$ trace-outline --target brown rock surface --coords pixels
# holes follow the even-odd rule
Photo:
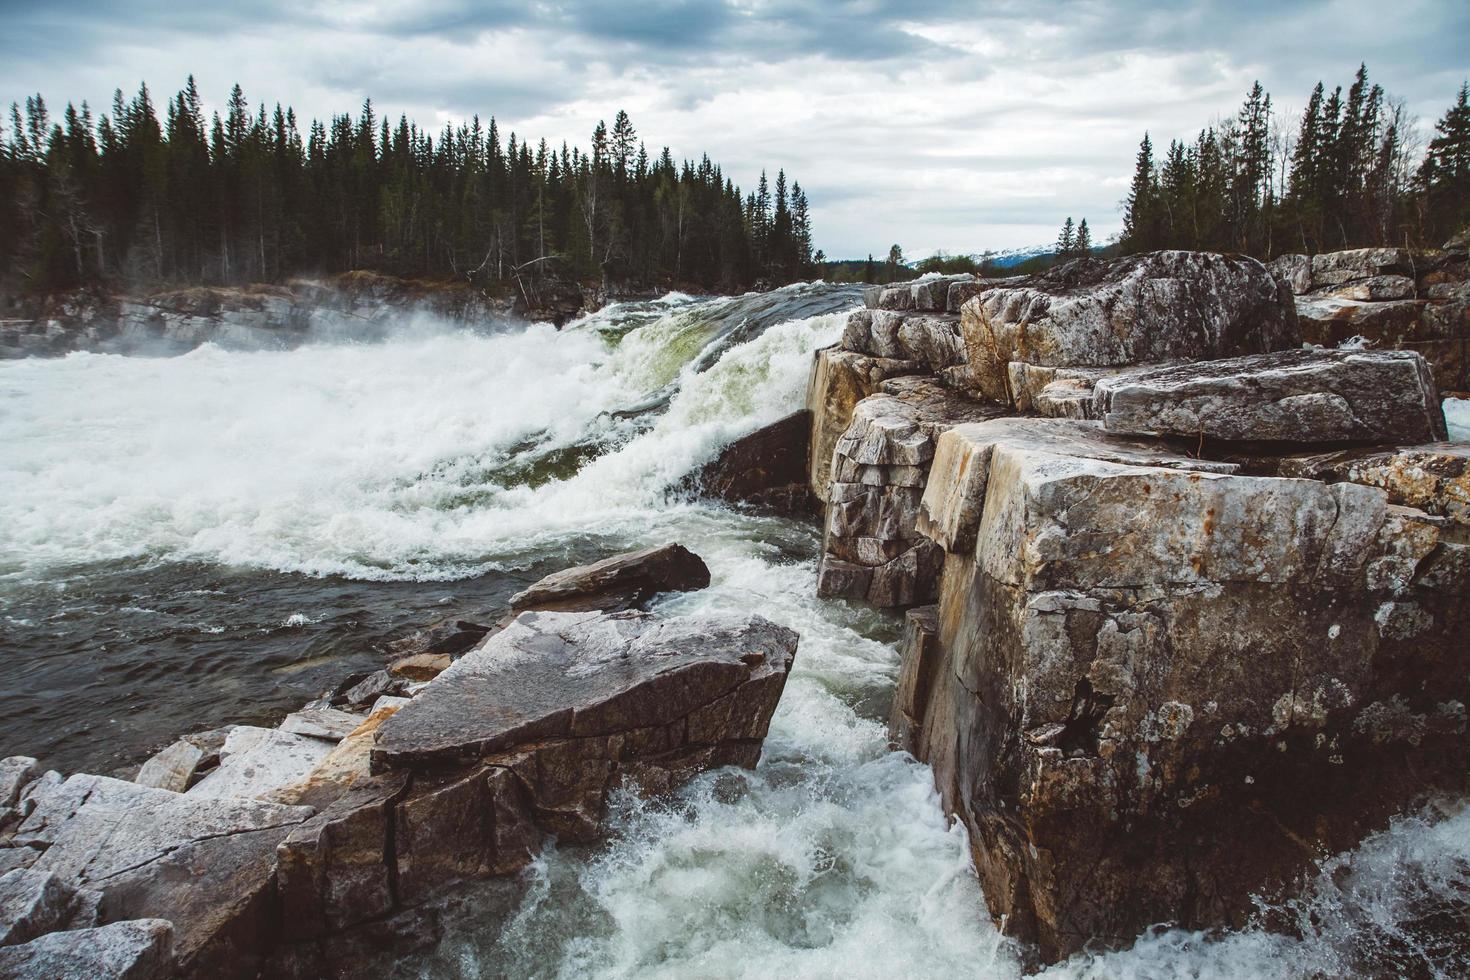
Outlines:
[[[1190,929],[1244,922],[1254,894],[1285,890],[1319,856],[1345,849],[1425,792],[1461,786],[1470,754],[1464,707],[1470,700],[1470,649],[1461,639],[1470,624],[1470,544],[1441,518],[1391,503],[1385,490],[1359,484],[1245,476],[1127,458],[1093,423],[1010,418],[950,429],[943,435],[925,498],[947,549],[936,632],[907,643],[892,737],[932,764],[945,807],[965,821],[987,901],[1008,932],[1037,940],[1042,958],[1053,961],[1087,944],[1126,944],[1151,922],[1170,921]]]

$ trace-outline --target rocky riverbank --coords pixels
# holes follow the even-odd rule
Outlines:
[[[911,610],[890,729],[894,743],[930,763],[946,809],[964,823],[991,913],[1006,932],[1033,942],[1039,960],[1054,961],[1085,947],[1125,945],[1154,922],[1193,928],[1243,924],[1256,896],[1286,895],[1316,864],[1434,793],[1462,793],[1469,760],[1470,649],[1461,640],[1470,622],[1470,444],[1447,442],[1439,387],[1463,385],[1456,353],[1470,335],[1465,252],[1412,255],[1390,248],[1276,263],[1200,253],[1164,252],[1112,261],[1079,260],[1027,279],[938,278],[870,292],[839,347],[818,352],[807,403],[813,415],[810,485],[825,506],[825,547],[818,591]],[[1323,287],[1365,297],[1331,299],[1363,314],[1328,338],[1315,319]],[[1371,329],[1375,303],[1396,303],[1434,338]],[[1387,286],[1424,298],[1383,300]],[[1350,340],[1341,351],[1302,344]]]
[[[704,588],[710,575],[698,557],[676,545],[620,556],[552,576],[517,596],[506,619],[492,628],[467,624],[427,631],[382,672],[348,680],[338,693],[291,714],[275,730],[245,726],[187,736],[149,760],[134,782],[88,774],[37,773],[33,760],[15,757],[0,764],[0,976],[98,977],[363,975],[382,957],[423,943],[434,901],[459,883],[514,873],[527,864],[547,837],[574,844],[597,837],[610,792],[625,784],[645,793],[666,793],[702,769],[728,765],[753,767],[797,649],[796,633],[756,616],[722,619],[654,616],[637,608],[661,591]]]

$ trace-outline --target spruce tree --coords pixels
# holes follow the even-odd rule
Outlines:
[[[1074,251],[1076,255],[1084,257],[1090,256],[1092,248],[1091,235],[1085,216],[1077,227]]]
[[[1076,245],[1075,228],[1073,220],[1069,215],[1064,222],[1055,247],[1055,251],[1058,258],[1064,260],[1073,256]]]
[[[1133,253],[1153,250],[1159,247],[1158,192],[1150,135],[1145,133],[1136,158],[1135,170],[1125,207],[1123,241],[1124,250]]]

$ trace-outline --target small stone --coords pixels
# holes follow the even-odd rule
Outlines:
[[[187,790],[194,775],[205,755],[203,750],[188,740],[182,739],[173,743],[147,760],[132,781],[140,785],[181,793]]]
[[[395,661],[388,668],[389,673],[415,682],[431,680],[450,665],[452,658],[446,654],[437,654],[424,653],[407,656]]]
[[[340,741],[355,730],[365,720],[366,716],[343,711],[329,707],[314,707],[300,710],[287,716],[278,728],[282,732],[335,742]],[[425,656],[444,656],[444,661],[449,661],[447,655],[420,655]]]

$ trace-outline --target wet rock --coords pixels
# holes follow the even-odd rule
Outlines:
[[[911,609],[906,614],[901,645],[901,668],[890,713],[889,728],[892,746],[896,749],[915,753],[918,749],[918,735],[922,728],[939,654],[937,650],[938,608],[935,604]]]
[[[192,797],[225,797],[262,798],[273,791],[302,779],[333,750],[331,743],[321,739],[274,729],[239,726],[230,732],[221,751],[220,766],[186,792]]]
[[[672,591],[691,591],[708,587],[710,580],[708,568],[700,558],[679,544],[671,544],[612,556],[592,564],[568,569],[549,575],[511,598],[512,614],[532,609],[570,611],[601,610],[625,610],[641,605],[658,593]]]
[[[814,512],[817,506],[808,482],[812,416],[810,411],[803,409],[737,440],[722,450],[718,457],[701,468],[692,483],[708,495],[732,502],[750,504],[787,516],[804,516]]]
[[[1014,401],[1008,385],[1011,361],[1054,367],[1106,367],[1235,356],[1298,347],[1300,338],[1289,293],[1254,259],[1195,252],[1165,251],[1113,260],[1079,259],[1063,264],[1014,286],[988,290],[962,306],[961,326],[978,392],[985,398],[1008,404]]]
[[[381,727],[373,757],[375,770],[472,761],[531,742],[612,737],[635,730],[663,728],[678,723],[692,744],[707,744],[698,734],[696,721],[716,703],[740,708],[746,723],[708,732],[708,741],[761,740],[795,652],[795,634],[758,617],[730,624],[688,617],[662,620],[645,613],[536,612],[520,614],[507,628],[452,665]]]
[[[287,715],[279,727],[280,732],[323,740],[335,743],[340,741],[360,726],[365,719],[364,715],[355,714],[324,706],[305,708]],[[409,679],[428,679],[409,677]]]
[[[925,367],[917,362],[877,358],[846,350],[827,348],[816,353],[807,393],[807,407],[812,413],[809,482],[813,492],[821,502],[826,502],[830,478],[833,449],[851,423],[856,405],[863,399],[877,392],[884,381],[903,376],[922,374]]]
[[[818,594],[864,600],[883,607],[904,606],[933,600],[942,555],[914,527],[937,435],[953,425],[996,416],[1005,410],[951,391],[934,379],[902,378],[883,383],[880,392],[861,401],[854,410],[852,423],[833,449]]]
[[[1309,443],[1410,441],[1426,442],[1447,437],[1440,400],[1426,361],[1410,351],[1350,351],[1296,350],[1121,373],[1095,382],[1094,414],[1110,431],[1236,441],[1263,441]]]
[[[52,933],[18,946],[0,948],[0,976],[19,978],[45,978],[49,980],[162,980],[175,975],[172,947],[172,928],[170,922],[159,919],[138,919],[85,929]]]
[[[251,965],[274,939],[279,926],[274,914],[274,849],[292,827],[311,817],[311,808],[282,806],[254,800],[198,797],[155,789],[105,777],[76,774],[59,783],[49,782],[33,795],[34,809],[13,834],[11,845],[45,849],[31,870],[56,873],[72,888],[101,891],[103,920],[155,917],[173,922],[176,954],[184,971],[223,976],[252,975]]]
[[[449,666],[452,660],[448,653],[420,653],[400,658],[388,666],[389,674],[414,682],[421,682],[431,680]],[[480,638],[485,634],[479,634]]]
[[[1470,548],[1443,518],[1394,504],[1375,486],[1208,471],[1208,462],[1157,458],[1120,446],[1096,423],[1043,419],[1002,419],[952,428],[940,437],[920,527],[946,548],[935,638],[908,642],[892,737],[931,765],[946,809],[965,822],[986,899],[1007,932],[1037,941],[1041,958],[1054,961],[1088,944],[1126,944],[1151,922],[1171,921],[1188,930],[1245,923],[1255,895],[1287,890],[1318,857],[1347,848],[1425,792],[1461,786],[1470,748],[1459,713],[1470,700],[1470,649],[1460,639],[1470,622]]]
[[[422,654],[444,654],[452,657],[461,653],[480,641],[492,627],[460,619],[451,619],[434,624],[407,637],[386,644],[387,652],[399,659]]]
[[[406,678],[395,675],[385,668],[362,676],[355,676],[349,679],[332,699],[332,703],[350,707],[357,708],[374,703],[379,698],[385,696],[398,696],[403,694],[409,682]]]
[[[53,931],[87,928],[96,925],[101,895],[95,891],[74,889],[54,873],[17,868],[0,876],[0,946],[17,945]]]

